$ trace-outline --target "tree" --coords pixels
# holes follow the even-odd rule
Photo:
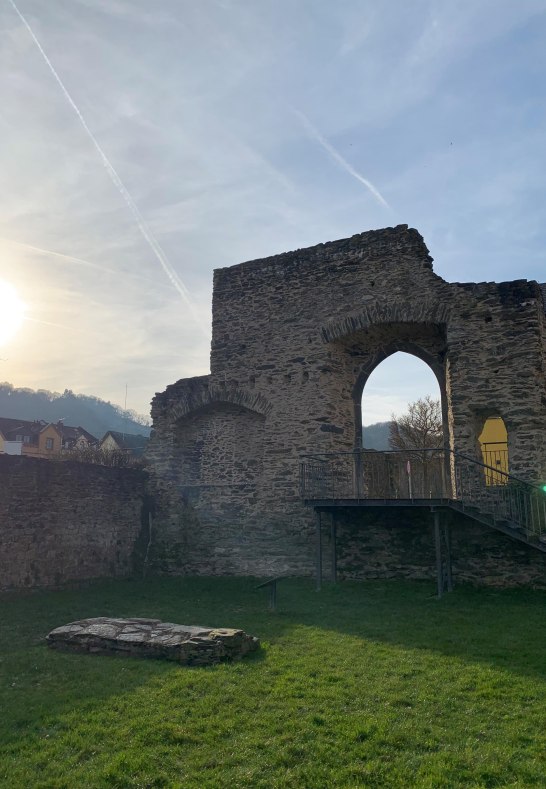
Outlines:
[[[440,400],[427,396],[407,405],[409,406],[407,412],[401,416],[392,415],[392,421],[390,427],[389,441],[391,449],[397,450],[430,449],[438,449],[443,447],[443,430],[441,405]]]
[[[96,446],[85,446],[76,448],[69,450],[64,450],[52,456],[51,461],[71,461],[96,465],[100,465],[114,467],[121,467],[144,468],[144,462],[142,457],[136,457],[125,451],[119,450],[108,450],[102,449]]]

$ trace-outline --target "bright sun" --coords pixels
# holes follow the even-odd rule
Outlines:
[[[12,339],[19,329],[23,322],[25,313],[25,306],[14,287],[4,280],[0,280],[0,347],[6,344]]]

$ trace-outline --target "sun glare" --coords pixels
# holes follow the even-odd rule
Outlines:
[[[14,286],[4,280],[0,280],[0,346],[7,344],[15,335],[23,323],[25,311],[25,307]]]

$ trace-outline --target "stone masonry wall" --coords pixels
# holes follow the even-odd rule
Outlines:
[[[142,530],[143,507],[145,500],[145,475],[141,471],[123,468],[112,468],[72,462],[57,462],[31,458],[0,455],[0,589],[55,586],[93,578],[126,576],[132,572],[136,545]]]
[[[432,260],[419,233],[402,225],[215,271],[213,298],[213,331],[210,375],[178,381],[153,399],[152,412],[154,427],[148,453],[152,483],[158,499],[156,562],[166,572],[235,573],[309,573],[313,567],[313,520],[300,498],[299,471],[302,454],[353,450],[358,444],[361,429],[360,402],[365,381],[379,362],[398,349],[413,353],[427,362],[438,376],[451,448],[479,458],[478,437],[487,416],[500,415],[508,428],[510,471],[528,480],[546,479],[545,315],[542,291],[536,282],[449,284],[432,271]]]
[[[338,577],[356,580],[399,578],[424,580],[436,578],[435,546],[431,513],[425,509],[390,508],[357,510],[353,508],[339,511],[336,515]],[[450,524],[451,534],[452,569],[455,583],[467,582],[476,584],[500,587],[527,585],[546,589],[546,554],[483,525],[455,511],[448,511],[441,515]],[[323,559],[324,577],[328,579],[330,554],[330,515],[324,514],[323,519]]]

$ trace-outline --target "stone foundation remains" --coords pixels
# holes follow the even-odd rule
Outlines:
[[[229,660],[236,660],[259,648],[259,640],[239,629],[223,628],[207,628],[174,624],[152,619],[133,618],[129,619],[100,617],[81,620],[57,628],[49,633],[46,640],[50,647],[61,651],[84,652],[96,654],[168,659],[187,665],[210,665]]]

